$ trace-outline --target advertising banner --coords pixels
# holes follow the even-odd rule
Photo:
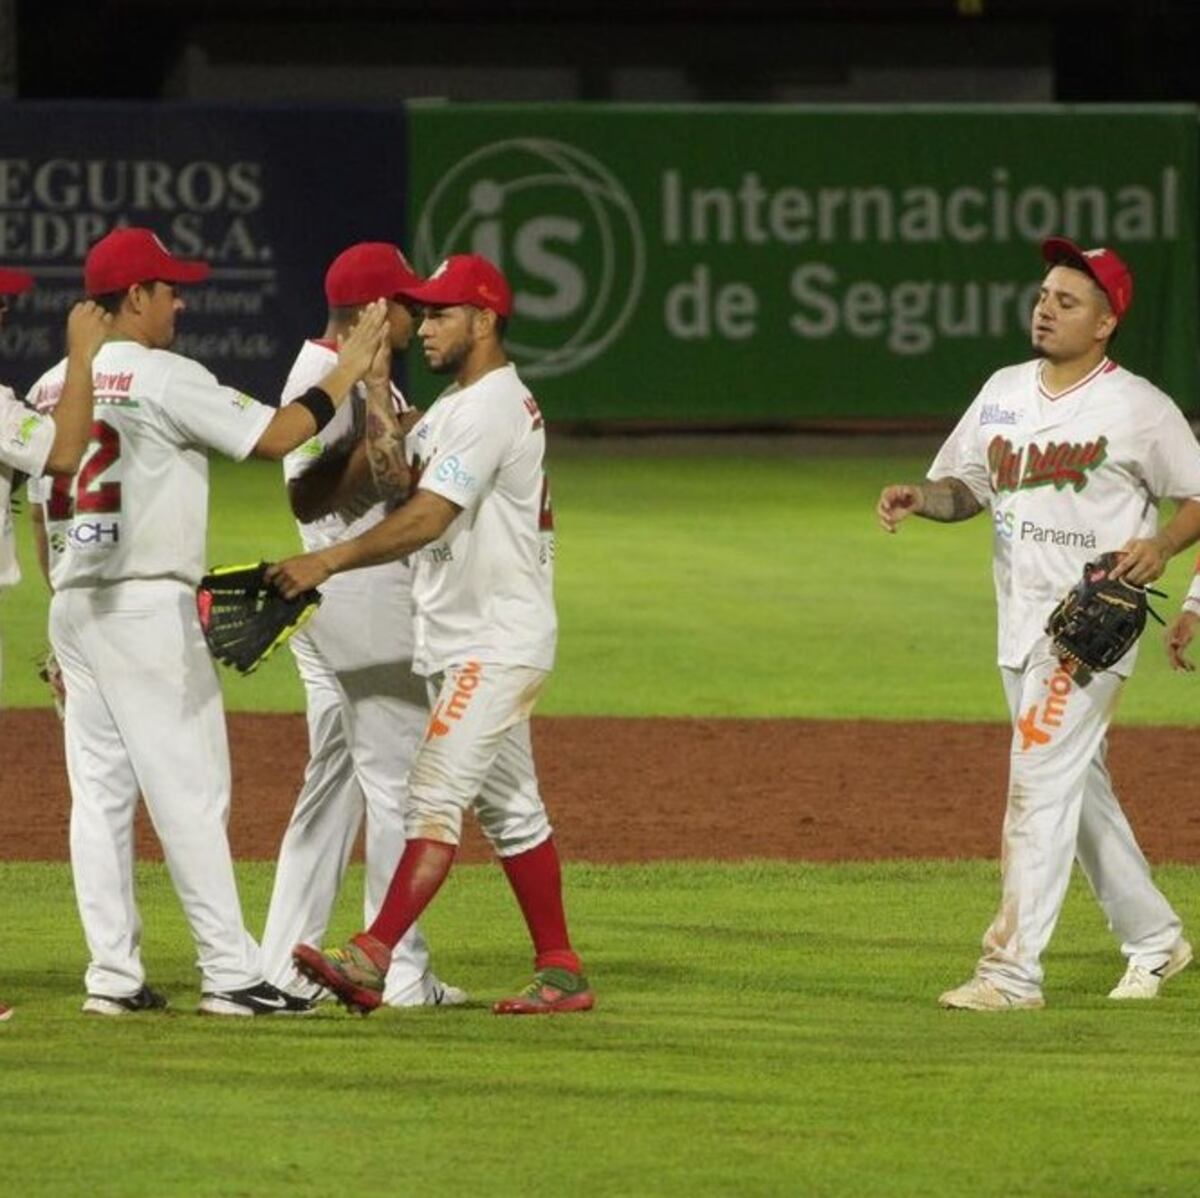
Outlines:
[[[125,104],[20,103],[0,106],[0,263],[33,271],[38,286],[18,301],[0,340],[4,380],[17,388],[30,383],[61,354],[66,311],[82,292],[82,262],[90,243],[118,224],[152,227],[172,252],[212,262],[212,282],[184,290],[186,305],[174,350],[200,360],[222,380],[268,402],[275,402],[302,338],[320,334],[325,325],[323,270],[338,250],[358,239],[405,241],[405,123],[402,109],[323,109]]]
[[[864,108],[848,109],[430,105],[410,108],[410,223],[415,266],[428,271],[451,252],[483,252],[505,268],[517,293],[509,341],[519,367],[551,420],[733,424],[946,421],[961,412],[993,369],[1029,357],[1029,315],[1043,270],[1038,243],[1052,233],[1118,249],[1134,270],[1137,296],[1113,356],[1166,389],[1188,410],[1197,408],[1196,113],[1193,108]]]

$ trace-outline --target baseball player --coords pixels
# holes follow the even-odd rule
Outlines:
[[[1072,665],[1057,658],[1043,628],[1058,599],[1078,581],[1086,562],[1110,548],[1125,551],[1117,573],[1136,585],[1159,578],[1171,556],[1200,537],[1200,449],[1180,411],[1167,396],[1108,357],[1108,345],[1130,308],[1134,284],[1125,263],[1110,249],[1083,250],[1064,238],[1050,238],[1041,248],[1048,267],[1032,317],[1033,360],[1002,369],[988,380],[936,457],[923,484],[886,486],[878,502],[877,516],[888,533],[910,514],[945,523],[967,519],[990,507],[994,530],[994,572],[999,620],[999,664],[1013,724],[1007,808],[1003,830],[1001,902],[972,979],[939,997],[944,1007],[985,1011],[1043,1007],[1041,956],[1058,918],[1075,857],[1079,861],[1129,963],[1109,998],[1154,999],[1163,984],[1193,959],[1178,916],[1156,886],[1111,785],[1105,762],[1107,729],[1124,681],[1135,667],[1136,647],[1110,670],[1077,677]],[[1157,508],[1164,497],[1180,501],[1170,521],[1158,531]]]
[[[20,482],[24,476],[37,477],[45,473],[70,476],[76,471],[86,448],[92,422],[92,359],[107,335],[110,319],[98,305],[87,302],[75,305],[67,321],[68,353],[61,401],[53,417],[40,415],[23,405],[8,387],[0,386],[0,590],[19,582],[20,572],[15,550],[10,501],[14,481]],[[10,297],[24,293],[33,286],[33,277],[25,272],[0,268],[0,328],[4,324]],[[0,1022],[9,1019],[13,1009],[0,1002]]]
[[[329,580],[318,612],[289,643],[305,686],[310,755],[303,785],[282,844],[262,945],[264,975],[281,989],[315,998],[319,989],[295,971],[290,956],[295,943],[322,940],[366,808],[366,923],[374,921],[403,847],[407,772],[429,716],[423,682],[412,673],[413,638],[410,564],[394,561]],[[377,386],[369,375],[326,428],[284,459],[284,470],[304,549],[316,552],[374,526],[407,495],[387,472],[385,443],[400,436],[396,413],[408,408],[385,371]],[[387,303],[388,351],[405,351],[413,333],[413,316],[397,293],[420,282],[397,247],[380,241],[353,245],[335,258],[324,277],[329,313],[324,336],[304,343],[283,389],[284,406],[304,393],[336,363],[338,338],[346,335],[367,303],[381,299]],[[383,1000],[396,1007],[466,1002],[463,990],[443,984],[430,970],[428,947],[415,924],[396,945]],[[390,352],[379,354],[380,366],[390,366]]]
[[[244,928],[226,831],[230,797],[229,758],[220,688],[200,630],[193,591],[205,565],[209,451],[240,460],[250,455],[278,460],[325,427],[369,363],[384,332],[384,305],[369,306],[320,384],[279,412],[221,384],[199,364],[169,351],[182,303],[178,287],[208,277],[208,264],[175,259],[148,228],[120,228],[94,244],[84,262],[85,291],[113,316],[111,335],[94,362],[95,414],[88,451],[76,473],[41,495],[51,583],[50,635],[69,693],[65,714],[66,753],[72,800],[70,847],[77,901],[91,958],[86,974],[85,1013],[113,1016],[163,1008],[167,999],[147,985],[139,948],[141,924],[133,887],[133,816],[141,791],[197,947],[202,1013],[231,1016],[308,1013],[312,1005],[263,981],[257,945]],[[60,396],[62,364],[38,381],[30,395],[39,411],[52,409]]]
[[[413,593],[416,618],[415,670],[429,680],[432,715],[410,772],[406,845],[377,919],[346,946],[322,953],[308,944],[295,947],[296,967],[352,1007],[367,1011],[379,1005],[393,948],[435,895],[453,864],[465,808],[473,806],[516,895],[535,947],[535,979],[522,993],[494,1004],[498,1014],[554,1013],[589,1010],[595,1000],[567,932],[559,860],[537,783],[530,740],[530,715],[553,664],[557,631],[552,591],[553,522],[544,473],[545,432],[539,408],[508,360],[501,342],[513,296],[504,276],[483,257],[450,257],[427,282],[402,293],[426,307],[419,331],[430,368],[455,380],[406,437],[412,498],[366,532],[328,548],[277,565],[274,576],[289,594],[340,573],[417,553]]]

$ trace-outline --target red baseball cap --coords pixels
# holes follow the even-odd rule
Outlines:
[[[1116,252],[1107,248],[1083,249],[1068,239],[1061,237],[1052,237],[1044,240],[1041,247],[1043,259],[1051,265],[1062,262],[1081,269],[1091,276],[1108,298],[1113,312],[1119,321],[1131,307],[1133,296],[1133,279],[1128,267]]]
[[[84,267],[85,290],[88,295],[95,296],[122,291],[136,284],[159,280],[172,283],[197,283],[209,277],[212,269],[207,262],[175,258],[151,229],[137,227],[126,227],[113,230],[93,245],[86,256]]]
[[[31,289],[35,283],[32,275],[24,271],[0,267],[0,294],[7,295],[19,295]]]
[[[380,242],[362,242],[347,248],[332,261],[325,275],[325,294],[330,307],[353,306],[399,295],[407,288],[419,286],[422,280],[412,269],[401,250],[395,244]]]
[[[438,307],[464,304],[491,310],[503,317],[510,316],[514,307],[511,287],[499,269],[480,255],[455,255],[444,260],[424,283],[404,290],[403,295],[420,303]]]

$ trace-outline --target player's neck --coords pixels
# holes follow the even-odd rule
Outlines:
[[[1040,378],[1043,389],[1053,397],[1068,390],[1090,374],[1105,359],[1107,347],[1103,345],[1083,356],[1064,361],[1054,361],[1048,358],[1042,361],[1040,369]]]
[[[152,348],[151,339],[136,320],[128,318],[122,313],[117,313],[114,317],[106,341],[132,341],[148,348]]]
[[[467,387],[478,381],[485,375],[508,365],[508,359],[501,345],[488,343],[478,343],[466,359],[456,376],[456,382],[461,389]]]

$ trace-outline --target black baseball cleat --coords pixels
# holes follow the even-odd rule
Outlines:
[[[168,1001],[165,996],[144,984],[136,993],[130,996],[121,997],[102,995],[88,995],[81,1009],[83,1013],[113,1017],[151,1011],[162,1011],[167,1009]]]
[[[316,1006],[310,999],[290,994],[264,981],[253,986],[233,991],[207,992],[202,994],[198,1009],[199,1014],[227,1016],[247,1016],[270,1015],[302,1016],[314,1013]]]

